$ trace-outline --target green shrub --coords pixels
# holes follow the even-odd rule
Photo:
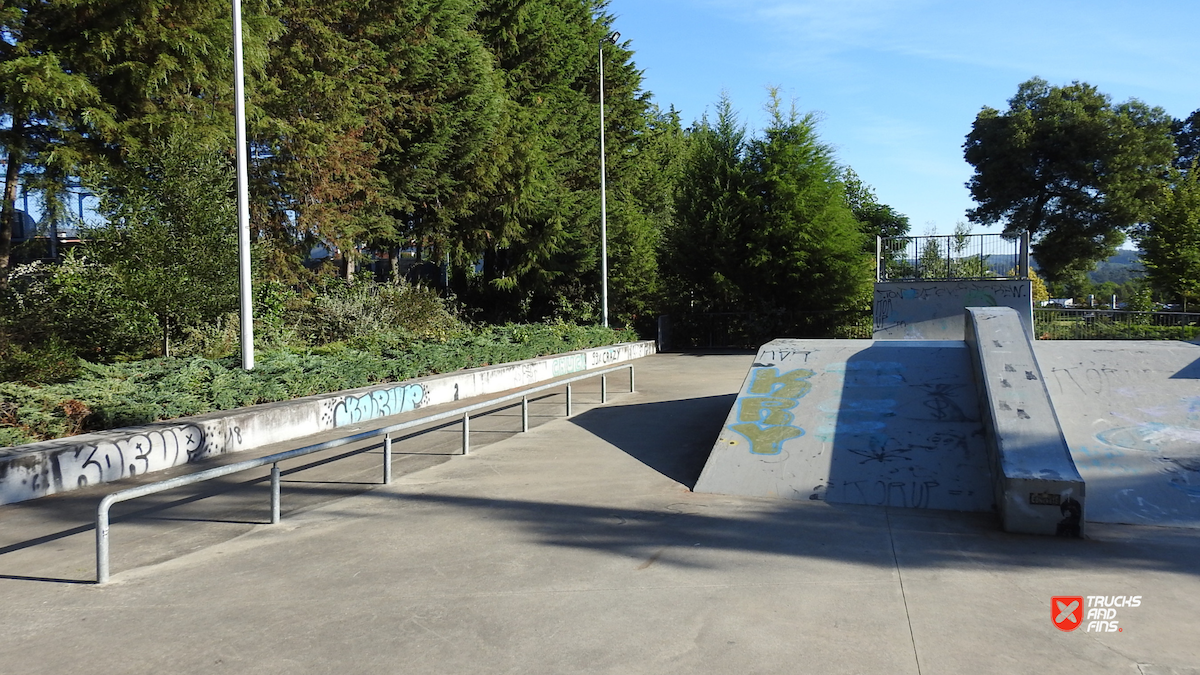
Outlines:
[[[26,345],[46,343],[55,336],[85,358],[105,360],[128,354],[142,355],[155,344],[156,320],[145,308],[124,298],[115,275],[109,268],[77,254],[72,249],[59,265],[50,265],[38,262],[20,266],[9,274],[7,288],[0,300],[8,328],[15,339]]]
[[[637,339],[633,332],[560,324],[489,326],[470,330],[458,326],[444,341],[421,340],[403,331],[388,331],[372,338],[365,336],[304,350],[275,350],[258,352],[254,371],[242,371],[239,357],[208,359],[197,356],[162,358],[104,364],[79,361],[79,374],[73,381],[35,386],[12,382],[0,383],[0,442],[10,445],[60,437],[83,431],[95,431],[329,392],[553,354]]]
[[[58,335],[53,335],[44,343],[25,347],[17,343],[0,337],[0,381],[10,381],[28,383],[51,383],[69,380],[77,376],[80,370],[80,361],[73,347],[67,344]]]

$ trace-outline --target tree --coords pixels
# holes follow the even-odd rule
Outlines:
[[[855,218],[860,224],[860,230],[867,238],[865,244],[868,253],[875,254],[875,237],[900,237],[906,235],[910,228],[909,218],[890,206],[880,203],[872,187],[863,183],[851,167],[845,167],[842,172],[840,178],[844,186],[847,204]]]
[[[1188,303],[1200,299],[1200,174],[1195,160],[1186,171],[1173,170],[1173,185],[1168,197],[1138,238],[1149,284],[1167,296],[1181,299],[1186,310]]]
[[[665,233],[661,257],[665,288],[669,289],[668,303],[684,311],[707,312],[737,309],[743,300],[739,279],[749,264],[750,242],[742,237],[749,211],[749,176],[743,161],[747,146],[746,129],[739,121],[727,96],[723,95],[716,105],[716,121],[712,124],[705,116],[687,132],[674,208],[674,221]]]
[[[1050,295],[1046,285],[1034,269],[1029,268],[1029,276],[1031,283],[1031,288],[1032,302],[1037,303],[1045,302],[1050,299]]]
[[[1172,124],[1172,133],[1173,133],[1178,155],[1176,167],[1182,170],[1186,170],[1195,162],[1200,161],[1200,110],[1196,110],[1190,116],[1183,120],[1175,120]]]
[[[839,169],[829,146],[821,142],[816,132],[816,118],[812,113],[801,115],[792,104],[785,112],[775,90],[771,90],[767,110],[772,118],[762,137],[751,142],[746,163],[753,174],[751,227],[743,229],[743,236],[753,243],[747,273],[754,281],[743,286],[749,299],[764,309],[799,311],[847,309],[863,299],[871,279],[870,257],[863,255],[863,236],[846,200]]]
[[[986,257],[967,254],[972,229],[965,223],[960,221],[956,223],[953,235],[947,236],[936,236],[931,226],[918,257],[916,273],[921,279],[978,279],[996,276],[988,266]]]
[[[110,224],[92,234],[91,253],[115,272],[121,294],[156,316],[163,354],[169,357],[171,337],[185,326],[211,320],[236,308],[238,294],[237,277],[236,204],[232,195],[233,173],[228,154],[220,143],[176,133],[132,153],[125,168],[102,175],[87,176],[100,201],[100,209]]]
[[[19,0],[0,7],[0,115],[8,116],[9,126],[0,133],[0,140],[8,154],[3,213],[0,223],[0,268],[7,264],[18,181],[48,191],[52,205],[55,187],[90,164],[101,162],[120,164],[126,154],[168,133],[189,128],[229,142],[232,136],[232,48],[229,3],[215,0],[180,3],[167,0],[94,0],[87,2],[67,0]],[[244,2],[244,37],[247,72],[258,73],[266,57],[266,45],[279,25],[263,14],[263,1]]]
[[[972,222],[991,224],[1003,221],[1006,233],[1030,232],[1034,239],[1034,252],[1048,280],[1059,281],[1084,273],[1113,254],[1124,239],[1124,233],[1148,218],[1163,193],[1163,177],[1175,154],[1170,129],[1170,119],[1161,108],[1152,108],[1135,99],[1116,105],[1090,84],[1076,82],[1064,87],[1052,86],[1037,77],[1021,84],[1005,113],[986,106],[978,115],[964,145],[965,158],[976,170],[967,184],[978,206],[967,213]]]
[[[31,164],[58,174],[69,172],[79,163],[78,149],[82,134],[80,120],[90,120],[91,125],[103,126],[111,120],[110,112],[101,100],[100,93],[86,76],[64,66],[60,52],[61,38],[52,30],[54,22],[45,2],[14,2],[0,7],[0,114],[9,122],[0,132],[0,143],[5,149],[7,161],[0,226],[0,280],[10,265],[11,242],[18,216],[15,205],[23,171]]]
[[[480,192],[487,189],[493,162],[482,154],[496,138],[501,99],[492,55],[471,27],[481,4],[475,0],[389,0],[374,2],[292,0],[278,9],[286,29],[275,45],[262,88],[264,116],[257,125],[256,218],[276,254],[276,271],[287,274],[287,262],[319,243],[341,251],[348,275],[362,245],[384,248],[433,243],[445,252],[455,238],[454,224],[475,207]]]
[[[783,109],[774,90],[767,107],[772,121],[759,137],[749,138],[725,96],[717,103],[715,124],[703,119],[689,131],[676,200],[676,222],[667,233],[663,255],[664,285],[672,295],[670,303],[683,310],[695,312],[735,311],[782,315],[787,313],[845,309],[861,303],[869,288],[871,256],[864,254],[863,236],[847,202],[832,151],[817,136],[815,116]]]

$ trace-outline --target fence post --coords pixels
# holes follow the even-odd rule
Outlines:
[[[281,512],[280,504],[281,500],[280,491],[280,471],[276,462],[272,465],[271,476],[271,524],[278,524],[281,520],[280,512]]]
[[[383,448],[384,460],[383,467],[384,471],[383,480],[383,484],[390,484],[392,477],[392,438],[390,433],[386,433],[384,439]]]
[[[882,238],[878,234],[876,237],[876,282],[880,282],[883,280],[882,249]]]
[[[1019,254],[1021,278],[1026,279],[1030,278],[1030,232],[1027,230],[1021,233],[1020,246]]]
[[[462,455],[469,455],[469,437],[470,417],[469,413],[464,413],[462,424]]]

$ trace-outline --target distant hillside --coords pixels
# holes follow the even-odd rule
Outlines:
[[[1122,284],[1130,280],[1140,278],[1145,274],[1141,263],[1140,256],[1141,252],[1137,250],[1119,250],[1116,254],[1108,259],[1097,264],[1096,269],[1088,274],[1089,280],[1093,283],[1098,284],[1110,281],[1118,284]],[[1011,258],[1015,256],[992,256],[988,262],[997,261],[1003,257]],[[1041,270],[1035,258],[1031,258],[1031,265],[1036,270]]]
[[[1092,282],[1097,284],[1111,281],[1118,284],[1122,284],[1132,279],[1140,278],[1145,274],[1140,258],[1140,251],[1132,250],[1120,250],[1117,254],[1105,261],[1098,263],[1096,270],[1089,274],[1089,278]]]

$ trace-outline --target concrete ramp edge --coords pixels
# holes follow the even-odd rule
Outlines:
[[[1029,338],[1016,311],[1002,307],[966,307],[965,337],[970,349],[984,420],[988,451],[995,479],[995,497],[1003,529],[1010,532],[1080,537],[1084,528],[1085,486],[1072,458]]]

